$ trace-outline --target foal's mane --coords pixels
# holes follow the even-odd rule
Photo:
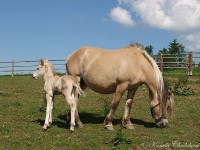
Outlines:
[[[41,61],[41,65],[45,66],[43,65],[46,63],[48,65],[51,70],[53,74],[53,76],[56,76],[56,72],[53,66],[48,60],[42,59]]]

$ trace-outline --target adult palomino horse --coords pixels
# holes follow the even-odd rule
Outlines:
[[[82,127],[82,123],[81,123],[79,118],[77,114],[78,114],[75,98],[74,97],[76,91],[79,95],[83,95],[84,93],[81,88],[80,88],[78,83],[75,79],[75,78],[69,75],[65,75],[61,77],[57,76],[55,71],[52,65],[48,60],[44,60],[42,59],[39,64],[36,71],[34,72],[33,76],[36,80],[37,79],[41,76],[44,76],[44,82],[45,80],[44,89],[46,93],[45,98],[46,105],[47,103],[45,122],[43,127],[43,131],[45,131],[51,126],[52,120],[52,116],[53,102],[54,96],[60,94],[64,95],[65,98],[70,107],[71,114],[70,131],[74,131],[75,121],[75,117],[79,126]]]
[[[128,90],[127,99],[125,107],[124,115],[122,121],[122,125],[127,128],[132,129],[134,128],[130,120],[130,112],[133,99],[135,93],[138,87],[144,84],[148,86],[151,101],[150,104],[151,111],[157,127],[166,127],[168,123],[168,117],[170,112],[171,112],[174,101],[173,100],[173,93],[170,92],[155,61],[137,44],[132,45],[116,50],[111,51],[93,47],[82,47],[73,53],[69,56],[66,63],[66,67],[68,74],[76,78],[81,84],[86,86],[98,93],[105,94],[115,93],[114,100],[113,98],[111,109],[104,121],[105,128],[113,130],[112,119],[113,121],[113,116],[121,98],[125,91]]]

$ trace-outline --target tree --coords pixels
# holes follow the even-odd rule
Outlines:
[[[183,55],[180,55],[186,53],[185,48],[182,44],[178,43],[177,44],[177,40],[175,38],[169,45],[168,51],[169,49],[169,54],[178,54],[179,56],[179,57]],[[173,61],[179,62],[183,62],[185,60],[183,58],[174,58]]]
[[[146,45],[145,49],[149,55],[153,56],[153,46],[151,45],[147,46]]]
[[[168,49],[170,54],[182,54],[186,52],[185,49],[185,47],[181,44],[176,42],[178,41],[175,39],[170,43],[169,44],[169,48]]]
[[[158,54],[178,54],[179,56],[179,57],[183,55],[180,55],[186,53],[185,48],[181,43],[178,43],[176,39],[173,39],[172,42],[169,43],[169,45],[168,49],[164,48],[158,52],[160,53]],[[163,61],[168,62],[183,62],[184,60],[184,58],[167,58]]]
[[[160,53],[165,54],[169,54],[169,53],[168,49],[164,48],[161,50],[160,50],[158,54],[162,54]]]

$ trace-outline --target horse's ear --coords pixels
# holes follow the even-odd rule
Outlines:
[[[43,67],[44,65],[44,60],[42,59],[41,58],[40,63]]]

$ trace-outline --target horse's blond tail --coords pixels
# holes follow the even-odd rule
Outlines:
[[[142,55],[143,53],[144,57],[148,59],[152,66],[153,67],[156,80],[155,79],[156,87],[158,92],[157,92],[159,99],[159,100],[162,104],[162,99],[164,91],[164,82],[161,71],[160,70],[157,64],[153,58],[144,50],[141,50],[140,48]]]

